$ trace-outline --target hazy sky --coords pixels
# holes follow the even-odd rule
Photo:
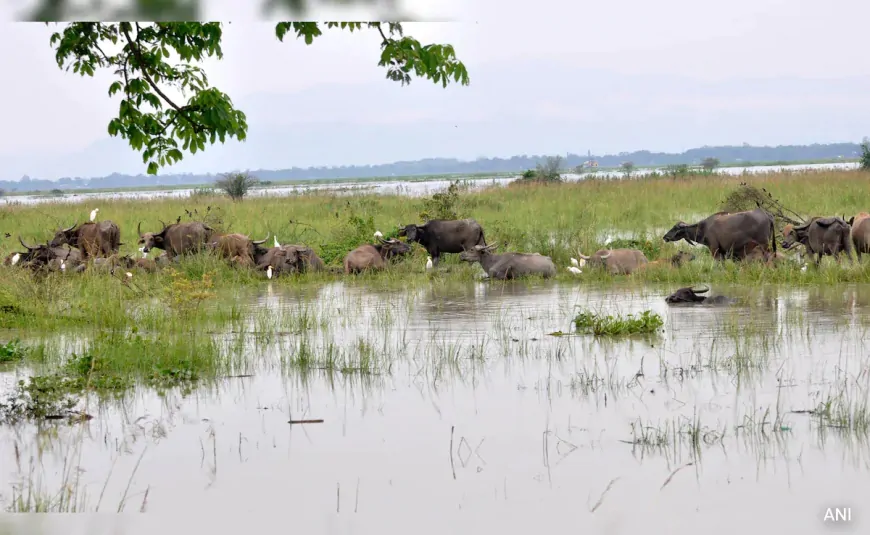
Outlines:
[[[210,81],[233,98],[249,117],[249,141],[208,147],[205,153],[186,157],[176,170],[198,172],[319,165],[371,164],[427,157],[477,158],[518,154],[611,153],[643,149],[677,151],[707,144],[774,144],[857,141],[870,133],[870,63],[860,36],[870,15],[870,4],[856,0],[732,0],[726,2],[614,0],[580,5],[562,0],[537,1],[533,12],[516,0],[461,0],[409,2],[406,11],[421,19],[455,20],[460,22],[408,23],[405,31],[424,42],[450,42],[469,69],[472,86],[444,88],[420,79],[403,88],[383,77],[376,33],[329,32],[310,46],[291,38],[282,43],[274,37],[273,24],[259,22],[258,7],[236,0],[210,1],[205,18],[236,21],[224,29],[224,60],[205,63]],[[4,83],[0,85],[6,127],[0,130],[0,179],[17,179],[24,175],[47,178],[145,172],[140,157],[121,140],[111,140],[105,131],[120,98],[106,95],[113,75],[103,72],[91,79],[58,69],[47,39],[60,26],[3,21],[0,37]],[[371,10],[318,10],[309,19],[358,19],[375,18]],[[3,5],[4,21],[15,18],[8,2]]]

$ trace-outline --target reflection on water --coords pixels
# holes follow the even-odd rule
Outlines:
[[[253,377],[224,379],[217,388],[203,388],[185,397],[176,392],[159,397],[142,390],[122,402],[102,406],[92,422],[41,433],[34,427],[0,428],[1,495],[27,474],[33,457],[45,489],[58,489],[67,463],[81,455],[81,486],[88,488],[87,508],[92,511],[103,489],[101,509],[115,511],[126,491],[126,510],[184,514],[200,518],[225,510],[266,515],[283,510],[293,527],[297,515],[317,533],[328,531],[316,515],[357,513],[359,521],[418,523],[437,512],[438,517],[419,526],[428,534],[458,511],[482,526],[580,526],[598,533],[638,533],[655,522],[669,533],[720,532],[719,527],[789,526],[792,533],[818,533],[823,528],[818,510],[870,492],[866,470],[870,457],[863,432],[818,425],[817,418],[788,411],[811,409],[829,397],[843,370],[865,382],[868,366],[864,327],[870,314],[870,286],[820,286],[796,290],[771,287],[712,286],[710,293],[738,297],[734,307],[667,307],[663,298],[676,288],[654,286],[606,289],[539,282],[469,284],[386,291],[338,283],[302,292],[271,284],[237,298],[251,317],[247,329],[272,333],[264,340],[244,339]],[[578,306],[613,315],[651,309],[664,316],[662,335],[618,340],[548,334],[568,330]],[[321,365],[329,351],[344,363],[344,372]],[[288,425],[288,419],[324,419],[322,424]],[[63,524],[45,525],[43,533],[67,533]],[[145,524],[127,525],[123,533],[144,533]],[[298,365],[303,349],[311,359],[306,369]],[[775,525],[765,515],[784,515]]]
[[[448,180],[394,181],[374,182],[329,182],[325,184],[303,184],[254,189],[249,193],[249,197],[268,196],[289,196],[321,191],[344,195],[363,193],[416,196],[427,196],[443,190],[456,180],[467,180],[467,177],[458,176]],[[32,195],[10,196],[2,200],[6,203],[35,204],[47,202],[64,202],[73,203],[89,201],[97,199],[116,199],[149,200],[159,198],[175,198],[188,197],[195,189],[175,189],[170,190],[82,193],[59,195]],[[829,164],[801,164],[772,166],[728,167],[717,169],[717,173],[732,175],[739,175],[745,173],[763,173],[787,170],[795,171],[833,169],[857,169],[858,163],[831,163]],[[503,186],[515,180],[518,176],[508,178],[474,179],[470,182],[472,189],[498,185]],[[594,173],[595,177],[614,178],[624,177],[621,171],[602,171]],[[569,173],[562,175],[565,180],[574,181],[583,179],[587,176]],[[633,172],[633,176],[638,177],[647,175],[658,169],[641,169]]]

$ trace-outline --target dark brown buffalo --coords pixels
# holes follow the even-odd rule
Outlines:
[[[774,218],[763,209],[759,208],[754,210],[733,213],[725,212],[718,212],[693,225],[680,221],[662,237],[665,242],[674,242],[685,239],[689,244],[699,243],[708,247],[714,259],[721,260],[728,258],[739,261],[744,258],[751,240],[763,244],[772,244],[772,251],[776,253]]]
[[[379,238],[380,244],[369,244],[361,245],[347,254],[344,260],[344,269],[346,274],[359,273],[368,270],[373,270],[384,269],[390,259],[409,253],[412,250],[408,244],[395,239],[385,240]]]
[[[320,271],[326,268],[323,261],[311,248],[304,245],[282,245],[270,248],[256,257],[256,264],[258,269],[265,270],[271,265],[274,274],[291,273],[302,273],[310,271]]]
[[[205,249],[215,231],[213,228],[201,222],[186,222],[167,225],[163,222],[163,228],[159,233],[141,232],[141,222],[137,227],[137,232],[139,236],[138,244],[143,245],[142,252],[147,252],[154,248],[164,250],[173,258],[198,252]]]
[[[848,222],[851,228],[851,237],[856,254],[859,261],[861,260],[861,255],[865,253],[870,254],[870,213],[865,212],[861,212],[851,218]]]
[[[244,234],[236,233],[230,234],[213,234],[208,244],[208,248],[214,250],[219,255],[241,266],[251,266],[255,265],[255,259],[259,256],[266,253],[267,249],[260,246],[268,240],[269,236],[262,240],[253,240]]]
[[[81,250],[85,258],[107,257],[118,253],[121,244],[120,237],[120,230],[117,224],[109,220],[98,222],[88,222],[58,230],[49,244],[50,247],[59,247],[66,244]]]
[[[786,225],[783,230],[784,239],[782,245],[784,249],[789,249],[798,244],[803,244],[808,255],[814,258],[815,265],[819,264],[823,255],[834,256],[839,263],[839,253],[845,253],[850,262],[853,262],[851,229],[848,223],[840,217],[814,217],[807,223],[800,226]]]
[[[418,242],[426,249],[433,262],[433,266],[438,266],[440,254],[445,253],[461,253],[465,250],[471,250],[477,245],[486,245],[483,228],[475,219],[462,219],[460,220],[431,220],[423,225],[410,224],[399,228],[398,236],[406,236],[408,242]]]
[[[19,253],[20,255],[18,264],[29,268],[35,271],[49,270],[72,271],[84,262],[84,258],[83,254],[80,250],[66,246],[62,247],[51,247],[47,244],[42,244],[35,246],[30,246],[24,243],[19,235],[19,241],[27,251],[23,253]]]
[[[726,305],[736,303],[735,299],[720,295],[712,297],[702,296],[698,294],[706,293],[710,289],[694,290],[689,287],[685,287],[679,289],[665,299],[668,304],[698,304],[721,305]]]

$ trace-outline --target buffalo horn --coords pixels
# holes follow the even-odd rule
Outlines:
[[[709,288],[704,288],[703,290],[699,290],[689,289],[695,294],[700,294],[705,293],[709,291]]]
[[[73,225],[67,228],[63,229],[63,232],[69,232],[73,230],[75,228],[76,224],[74,223]]]
[[[601,255],[600,257],[602,260],[610,257],[612,253],[612,250],[611,250],[605,255]]]
[[[266,238],[263,239],[258,241],[252,240],[252,243],[256,245],[260,245],[264,243],[268,240],[271,235],[271,233],[268,233]]]
[[[19,234],[18,239],[22,246],[23,246],[28,250],[32,250],[36,248],[34,247],[28,246],[28,245],[24,243],[22,239]]]
[[[140,237],[142,235],[141,228],[141,221],[139,221],[137,227],[137,233]]]

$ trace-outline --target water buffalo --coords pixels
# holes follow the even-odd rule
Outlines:
[[[605,267],[612,275],[621,274],[631,274],[649,261],[642,251],[634,249],[600,249],[590,257],[578,252],[578,256],[588,262],[591,266],[598,267]]]
[[[280,245],[280,246],[269,248],[256,257],[256,265],[258,269],[263,270],[271,266],[275,274],[296,272],[301,273],[309,271],[320,271],[326,268],[322,260],[311,248],[303,245]]]
[[[494,254],[490,252],[498,247],[498,243],[491,245],[477,245],[460,253],[460,259],[470,263],[479,262],[486,274],[493,279],[506,280],[529,275],[539,275],[545,278],[550,278],[556,274],[556,268],[551,258],[537,253],[522,253],[510,252],[499,254]]]
[[[423,225],[410,224],[399,228],[398,235],[407,237],[407,241],[420,243],[426,250],[433,261],[433,266],[437,266],[441,253],[460,253],[465,250],[469,250],[478,245],[486,245],[483,229],[475,219],[462,219],[460,220],[431,220]]]
[[[139,257],[135,258],[129,255],[118,256],[117,254],[109,257],[94,258],[91,265],[95,269],[112,273],[118,268],[131,269],[140,269],[146,272],[155,272],[158,267],[157,261],[153,259]]]
[[[739,261],[745,257],[747,245],[752,241],[765,244],[772,243],[772,251],[776,253],[774,218],[763,209],[759,208],[754,210],[733,213],[725,212],[718,212],[692,225],[681,221],[675,224],[663,237],[664,242],[675,242],[682,239],[691,244],[699,243],[708,247],[714,259],[721,260],[728,258]]]
[[[684,264],[695,260],[696,256],[692,253],[684,251],[680,251],[669,258],[658,259],[638,266],[637,271],[649,269],[654,267],[665,266],[676,268],[680,268]]]
[[[814,263],[818,266],[823,255],[834,256],[839,263],[839,254],[844,251],[848,259],[852,263],[852,241],[849,224],[840,217],[814,217],[807,223],[800,226],[786,225],[783,230],[784,239],[782,245],[784,249],[789,249],[798,244],[803,244],[808,255],[814,256]]]
[[[59,247],[66,244],[81,250],[85,258],[106,257],[118,253],[121,244],[120,237],[120,230],[117,224],[109,220],[98,222],[88,222],[62,229],[58,229],[54,237],[49,243],[49,247]]]
[[[851,218],[848,222],[851,228],[851,237],[856,254],[859,261],[861,260],[861,255],[864,253],[870,254],[870,213],[865,212],[861,212]]]
[[[344,260],[344,270],[346,274],[359,273],[371,269],[383,269],[387,266],[387,261],[397,256],[404,255],[410,252],[411,248],[408,244],[395,239],[385,240],[379,238],[380,243],[375,245],[369,244],[362,245],[351,251],[347,254]]]
[[[260,246],[270,238],[268,236],[262,240],[251,240],[247,235],[236,233],[230,234],[212,234],[207,245],[209,249],[216,251],[222,257],[228,259],[239,265],[246,266],[252,266],[256,265],[255,258],[268,252],[266,248]]]
[[[688,286],[677,290],[664,300],[669,304],[698,304],[721,305],[727,305],[735,303],[736,299],[731,298],[721,295],[712,297],[702,296],[697,294],[706,293],[710,289],[694,290]]]
[[[142,251],[147,253],[153,248],[161,249],[169,253],[171,258],[197,252],[205,248],[215,230],[206,224],[199,222],[174,223],[169,225],[163,224],[163,229],[157,233],[141,233],[141,221],[137,227],[137,232],[139,236],[138,244],[143,245]]]
[[[19,265],[26,266],[36,271],[41,270],[73,270],[84,262],[84,258],[83,253],[78,249],[67,247],[51,247],[46,244],[42,244],[35,246],[30,246],[24,243],[19,235],[19,242],[28,251],[20,254]]]

